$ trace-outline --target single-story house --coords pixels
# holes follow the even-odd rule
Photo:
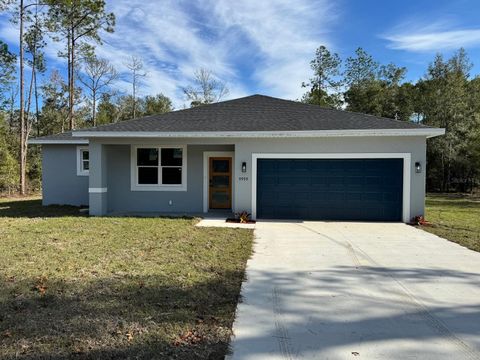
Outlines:
[[[253,218],[384,221],[407,221],[424,213],[426,155],[426,139],[444,134],[444,130],[392,119],[332,109],[260,95],[247,97],[60,134],[32,139],[29,143],[43,145],[43,204],[89,205],[90,215],[149,213],[205,213],[223,210],[234,212],[248,211]]]

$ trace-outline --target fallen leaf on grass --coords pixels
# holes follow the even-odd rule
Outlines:
[[[133,339],[133,334],[131,332],[127,332],[126,336],[128,341],[132,341]]]
[[[176,339],[173,341],[173,345],[177,347],[179,346],[194,345],[199,343],[203,341],[204,340],[204,336],[200,335],[196,330],[188,330],[186,333],[180,336]]]
[[[37,290],[41,296],[44,296],[48,287],[46,285],[47,278],[44,276],[42,276],[37,278],[37,282],[34,287],[34,290]]]

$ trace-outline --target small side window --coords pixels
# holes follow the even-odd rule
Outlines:
[[[84,147],[80,147],[78,148],[77,149],[77,175],[80,176],[85,176],[89,175],[89,152],[88,148]]]
[[[89,151],[87,150],[82,150],[82,171],[89,171]]]

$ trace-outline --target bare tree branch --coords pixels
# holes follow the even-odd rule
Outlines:
[[[189,86],[182,89],[186,97],[188,101],[189,99],[191,107],[218,102],[229,93],[229,90],[224,82],[221,81],[216,78],[212,71],[204,68],[201,68],[194,72],[194,80],[195,86]]]

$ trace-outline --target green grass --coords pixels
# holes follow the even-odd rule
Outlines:
[[[124,358],[147,359],[222,359],[227,351],[229,338],[246,262],[252,251],[252,232],[247,230],[194,227],[196,219],[142,218],[93,218],[80,214],[77,207],[42,207],[39,199],[0,199],[0,359],[61,359],[65,358],[86,359],[118,359]]]
[[[430,194],[426,200],[426,219],[432,224],[429,226],[424,226],[421,228],[473,250],[480,252],[480,200],[469,196],[453,195],[434,195]]]

